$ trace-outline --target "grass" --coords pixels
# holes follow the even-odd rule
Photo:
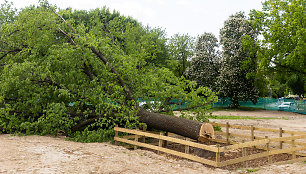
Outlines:
[[[220,115],[216,116],[212,115],[208,116],[207,117],[207,118],[212,119],[227,119],[236,120],[240,119],[245,120],[245,119],[254,120],[263,119],[267,120],[272,119],[286,119],[286,118],[268,117],[256,117],[242,116],[238,116]],[[233,108],[227,107],[215,107],[210,109],[209,112],[224,111],[250,111],[263,110],[259,108],[243,107]]]
[[[280,119],[282,118],[270,117],[257,117],[241,116],[229,116],[223,115],[217,116],[211,115],[213,116],[208,116],[208,118],[213,119],[230,119],[234,120],[241,119],[249,119],[253,120],[262,119]]]
[[[260,110],[264,110],[260,108],[245,107],[241,106],[237,108],[225,107],[215,107],[210,109],[209,111],[213,112],[218,111],[251,111]]]
[[[260,170],[256,168],[252,169],[246,169],[246,172],[249,173],[256,172]]]

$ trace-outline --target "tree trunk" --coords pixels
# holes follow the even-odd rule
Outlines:
[[[150,112],[140,108],[138,114],[140,122],[147,123],[148,127],[156,129],[170,132],[187,137],[197,140],[202,141],[208,138],[214,138],[214,130],[212,125],[208,123],[203,123],[178,117],[172,116],[156,113]]]

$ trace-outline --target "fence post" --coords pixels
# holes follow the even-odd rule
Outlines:
[[[165,141],[164,139],[163,147],[167,147],[168,145],[168,141]],[[165,136],[169,136],[169,132],[167,130],[165,133]]]
[[[227,144],[230,144],[229,139],[229,124],[227,121],[226,126],[226,140]]]
[[[216,160],[217,166],[219,166],[220,160],[220,146],[218,143],[216,146],[218,150],[217,149],[216,156]]]
[[[279,128],[279,137],[282,137],[283,132],[282,128]],[[280,141],[280,149],[284,148],[283,147],[283,141]]]
[[[118,137],[118,131],[115,131],[115,137]],[[115,141],[115,145],[119,145],[119,142],[117,141]],[[116,127],[118,127],[117,123],[115,126]]]
[[[187,145],[185,145],[185,153],[189,154],[189,150],[191,148]],[[186,142],[187,141],[191,140],[189,138],[185,138]]]
[[[294,150],[292,153],[292,159],[296,159],[296,153]],[[292,139],[291,144],[292,144],[292,148],[295,148],[295,141],[296,140]],[[291,136],[293,137],[294,135],[292,132]]]
[[[142,129],[144,133],[145,132],[147,128],[147,126],[144,122]],[[145,136],[142,136],[142,141],[141,142],[145,143]]]
[[[246,168],[247,168],[247,164],[246,157],[247,153],[246,155],[246,147],[243,147],[242,150],[243,163],[243,167]],[[244,141],[246,140],[242,140],[242,143],[246,142]]]
[[[163,145],[163,140],[159,139],[159,147],[162,147]],[[164,133],[162,132],[160,132],[160,139],[163,134],[164,136]],[[158,151],[158,155],[159,154],[162,152]]]
[[[251,125],[251,141],[254,141],[255,137],[254,136],[254,127],[255,126]]]
[[[135,139],[134,139],[137,143],[139,138],[139,137],[136,133],[135,135]],[[137,148],[136,144],[135,146],[134,144],[134,150],[138,149]],[[139,128],[136,128],[137,131],[139,131]]]
[[[254,141],[255,140],[254,131],[254,127],[255,126],[251,125],[251,141]],[[256,148],[256,146],[253,146],[253,148]]]
[[[268,155],[268,163],[271,164],[272,162],[272,160],[270,154],[270,142],[269,140],[266,144]],[[268,139],[268,136],[265,136],[265,139]]]

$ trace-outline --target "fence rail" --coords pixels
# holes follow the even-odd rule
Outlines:
[[[171,137],[162,135],[158,135],[151,133],[145,132],[138,130],[132,130],[124,128],[116,127],[114,129],[115,131],[129,133],[141,136],[149,137],[154,138],[161,140],[170,141],[176,143],[182,144],[194,147],[199,148],[206,150],[212,151],[213,152],[217,152],[218,150],[217,148],[202,144],[196,143],[189,141],[184,140]]]
[[[277,129],[264,128],[254,127],[253,128],[254,130],[266,132],[271,132],[278,133],[281,131]],[[252,128],[252,126],[248,126],[234,125],[228,125],[230,129],[231,128],[245,130],[251,130]],[[306,134],[306,132],[292,131],[282,130],[283,133],[291,134],[295,134],[300,135]],[[217,123],[211,123],[212,125],[217,126],[223,127],[227,127],[227,124]]]
[[[218,132],[216,133],[226,137],[223,139],[210,139],[211,141],[215,141],[221,143],[226,143],[226,146],[222,147],[219,144],[215,145],[207,145],[196,142],[193,142],[197,140],[181,139],[168,136],[171,133],[167,133],[167,135],[148,132],[144,130],[134,130],[117,127],[114,128],[115,132],[115,136],[114,138],[115,142],[120,142],[134,145],[134,148],[143,147],[174,155],[212,166],[217,167],[222,167],[233,164],[242,162],[246,164],[246,161],[264,157],[268,157],[268,162],[272,164],[272,155],[287,153],[292,155],[291,161],[301,161],[305,160],[306,153],[296,153],[299,151],[306,150],[306,143],[301,142],[297,142],[297,140],[306,140],[306,132],[289,131],[281,130],[281,134],[279,134],[279,130],[275,129],[257,128],[253,126],[242,126],[226,124],[213,123],[213,125],[226,127],[226,132]],[[215,160],[208,159],[193,155],[189,153],[189,147],[192,147],[201,149],[215,153]],[[237,149],[241,149],[242,153],[242,157],[238,157],[230,160],[223,160],[220,154],[237,150]],[[165,147],[165,143],[171,142],[180,144],[185,146],[185,152],[181,152],[169,149]],[[254,136],[254,130],[268,132],[276,133],[281,137],[273,138]],[[251,130],[251,136],[230,133],[230,128],[247,130]],[[247,155],[246,148],[254,148],[254,147],[266,150],[263,152]],[[231,141],[231,137],[235,136],[238,137],[247,138],[249,141],[242,140],[242,142],[237,142]],[[145,142],[145,137],[153,138],[158,140],[158,143],[152,143],[150,144]],[[271,148],[271,143],[279,143],[279,148]],[[282,137],[282,133],[290,133],[291,136]],[[119,132],[127,134],[133,134],[119,137]],[[290,147],[284,148],[283,144],[289,144]],[[175,135],[172,132],[171,135]]]

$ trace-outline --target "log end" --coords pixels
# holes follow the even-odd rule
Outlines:
[[[201,136],[196,140],[199,142],[205,143],[205,142],[209,141],[209,139],[205,137]]]
[[[199,136],[199,138],[204,139],[202,138],[209,139],[215,139],[214,129],[212,125],[209,123],[206,123],[202,124],[202,125],[200,129]]]

